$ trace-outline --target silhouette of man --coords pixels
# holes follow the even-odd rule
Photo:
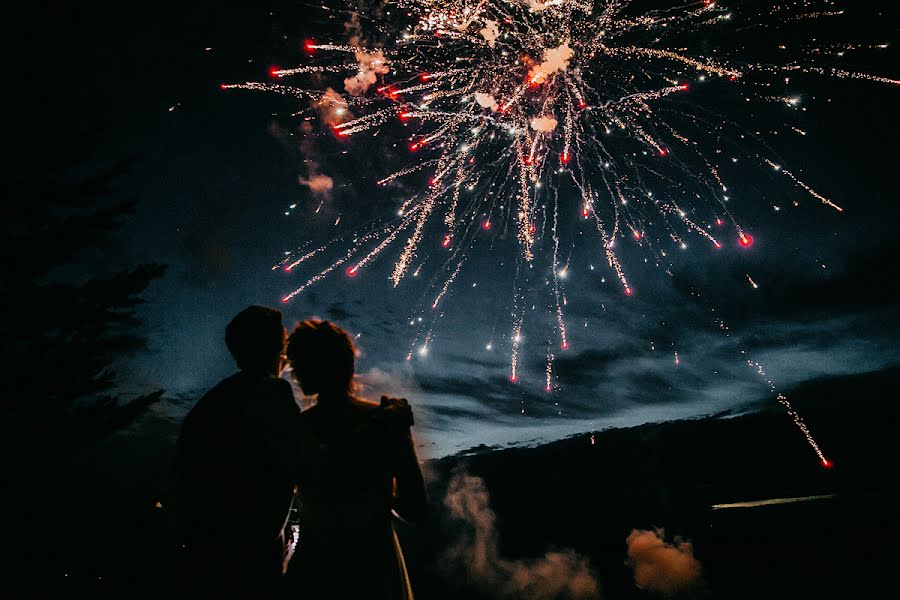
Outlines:
[[[176,448],[176,467],[180,496],[180,527],[184,557],[183,583],[190,588],[203,591],[251,589],[257,592],[274,591],[282,576],[284,549],[283,531],[290,507],[296,475],[293,465],[297,454],[299,412],[289,383],[279,378],[282,368],[285,332],[280,311],[260,306],[251,306],[238,314],[226,327],[225,342],[241,371],[225,379],[204,395],[185,418]]]

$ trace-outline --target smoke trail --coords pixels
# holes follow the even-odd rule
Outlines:
[[[472,584],[494,597],[522,600],[547,600],[554,599],[583,600],[599,598],[599,584],[590,567],[588,560],[571,550],[552,551],[537,559],[513,560],[500,556],[494,514],[489,505],[489,494],[482,479],[462,473],[456,473],[450,481],[444,503],[453,518],[463,523],[463,533],[444,555],[444,565],[460,568]]]

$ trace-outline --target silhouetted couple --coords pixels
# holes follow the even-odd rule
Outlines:
[[[287,338],[280,311],[253,305],[236,316],[227,326],[225,341],[240,371],[224,380],[203,396],[185,419],[175,454],[180,497],[180,525],[184,558],[183,583],[197,592],[252,592],[255,597],[279,591],[302,598],[323,599],[331,598],[412,599],[412,595],[399,544],[393,529],[392,511],[413,523],[422,519],[425,512],[424,483],[409,429],[413,416],[406,400],[382,397],[380,405],[352,396],[355,348],[347,332],[326,321],[303,321]],[[295,489],[299,492],[299,543],[286,566],[284,531]],[[301,414],[289,383],[280,378],[286,358],[304,395],[316,396],[316,404]]]

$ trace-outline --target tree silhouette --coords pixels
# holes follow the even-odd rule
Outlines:
[[[97,142],[90,114],[83,109],[59,107],[49,114],[36,114],[18,119],[11,138],[17,142],[6,182],[6,198],[0,236],[0,361],[10,393],[0,394],[0,419],[4,442],[20,449],[32,446],[47,448],[55,441],[75,441],[99,436],[124,426],[162,396],[160,391],[125,399],[117,390],[117,364],[146,346],[137,312],[145,289],[166,270],[160,264],[140,264],[122,269],[97,268],[96,257],[108,253],[111,239],[134,209],[134,202],[119,197],[114,184],[129,168],[128,160],[106,165],[91,156]]]

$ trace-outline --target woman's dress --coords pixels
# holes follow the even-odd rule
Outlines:
[[[408,427],[398,426],[381,417],[379,405],[350,399],[344,407],[316,406],[303,413],[304,434],[310,441],[302,459],[303,466],[299,487],[299,539],[287,570],[288,589],[302,591],[304,598],[321,599],[363,598],[373,600],[412,600],[412,594],[400,546],[393,528],[392,511],[396,503],[404,469],[414,467],[421,486],[421,477]]]

